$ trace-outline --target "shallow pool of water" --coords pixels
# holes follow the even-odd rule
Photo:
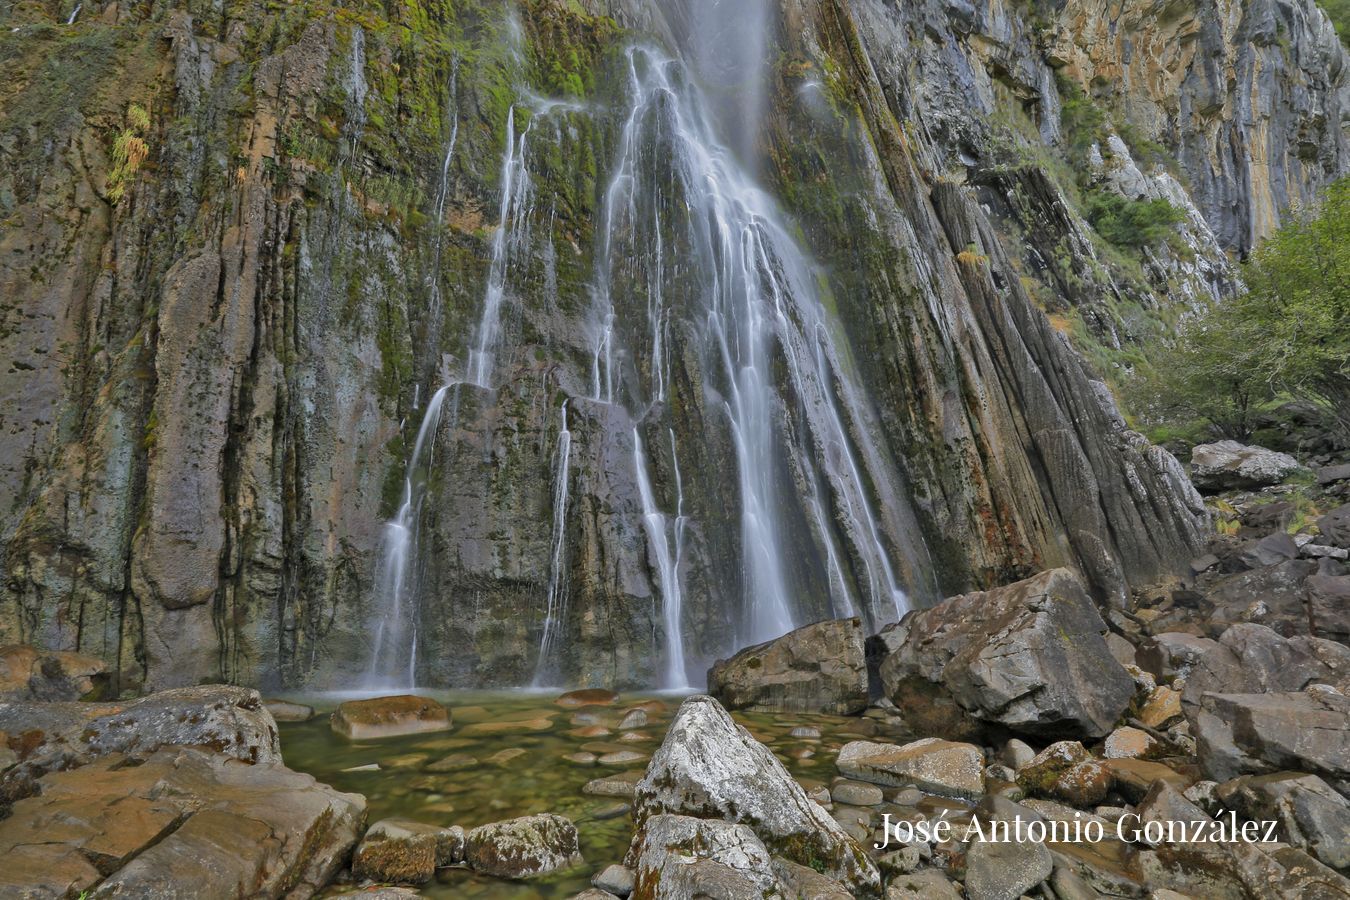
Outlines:
[[[441,869],[435,882],[421,888],[426,897],[519,900],[567,897],[588,887],[592,876],[609,864],[621,861],[632,835],[632,818],[623,799],[582,794],[585,783],[607,774],[640,773],[662,739],[681,697],[668,695],[625,695],[611,707],[560,708],[555,694],[418,691],[451,707],[454,726],[451,731],[378,740],[350,741],[332,732],[328,715],[343,698],[331,695],[288,698],[312,704],[320,713],[309,722],[279,725],[285,763],[343,791],[361,793],[367,797],[369,822],[396,815],[438,825],[474,826],[524,815],[551,812],[568,817],[577,825],[585,863],[568,871],[529,881],[513,882],[484,877],[460,868]],[[772,749],[800,781],[827,783],[835,773],[834,758],[843,743],[871,736],[876,726],[871,720],[816,715],[736,713],[735,718]],[[630,750],[643,756],[624,765],[579,764],[563,758],[569,754],[586,753],[597,755]],[[617,727],[627,711],[642,703],[650,718],[647,726],[622,731]],[[328,896],[342,893],[339,885]]]

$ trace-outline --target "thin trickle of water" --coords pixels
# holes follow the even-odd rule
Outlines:
[[[366,121],[365,105],[368,94],[368,86],[365,75],[365,37],[363,28],[358,25],[353,27],[350,35],[351,47],[348,73],[344,85],[347,96],[347,114],[344,129],[348,139],[347,157],[351,159],[355,158]]]
[[[82,3],[76,5],[76,6],[70,15],[66,23],[67,26],[73,25],[82,9]]]
[[[536,687],[547,685],[548,679],[557,675],[554,666],[561,629],[564,625],[567,577],[565,562],[571,433],[568,428],[567,399],[561,405],[561,425],[558,439],[557,464],[554,481],[554,497],[549,579],[544,627],[534,681]]]
[[[435,231],[435,244],[432,269],[430,276],[430,307],[428,321],[432,324],[428,342],[434,346],[439,333],[439,325],[442,306],[440,279],[444,247],[444,216],[450,185],[450,168],[456,147],[459,130],[457,98],[457,79],[459,63],[457,56],[452,58],[447,98],[447,116],[450,122],[450,128],[440,170],[440,177],[432,220]]]
[[[421,510],[426,494],[426,487],[434,457],[435,438],[450,385],[438,390],[431,399],[406,466],[402,501],[395,517],[386,524],[381,559],[377,573],[371,661],[363,687],[369,689],[415,687],[418,632],[416,568],[416,551]]]
[[[657,506],[648,471],[648,465],[638,428],[633,429],[635,469],[642,509],[642,516],[650,547],[656,558],[658,587],[661,596],[666,654],[662,688],[674,689],[688,687],[684,645],[681,626],[682,606],[682,594],[677,563],[682,552],[681,526],[677,519],[674,552],[672,548],[667,519]]]

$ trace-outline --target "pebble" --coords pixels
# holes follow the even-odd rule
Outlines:
[[[577,765],[590,766],[595,764],[597,760],[597,756],[592,753],[582,751],[573,753],[565,754],[562,758],[567,761]]]
[[[617,752],[607,753],[599,757],[598,761],[601,765],[610,766],[626,766],[647,761],[648,755],[628,750],[622,750]]]
[[[381,767],[376,763],[369,763],[371,764],[360,765],[347,768],[341,770],[343,773],[373,772],[379,771]]]
[[[636,780],[641,777],[642,773],[637,773],[631,779],[620,776],[611,776],[594,779],[583,786],[582,793],[594,796],[611,796],[631,799],[635,793]]]
[[[917,806],[924,801],[926,795],[917,789],[913,788],[907,788],[897,792],[892,798],[892,802],[904,806]]]
[[[648,742],[652,740],[651,736],[641,732],[631,731],[623,734],[616,739],[621,743],[639,743]]]
[[[584,739],[591,739],[605,737],[612,733],[609,729],[600,725],[591,725],[574,729],[568,732],[568,736]]]
[[[426,754],[409,754],[391,758],[384,760],[384,766],[391,768],[414,768],[419,766],[430,757]]]
[[[633,870],[620,865],[610,865],[593,877],[591,884],[595,887],[621,897],[629,895],[633,890],[634,886],[635,874]]]
[[[540,717],[535,719],[512,721],[483,722],[468,725],[461,729],[460,734],[479,736],[519,732],[532,732],[546,731],[552,728],[552,719]]]
[[[555,702],[558,706],[567,707],[576,707],[592,705],[613,705],[618,699],[618,694],[612,691],[603,689],[581,689],[567,692],[561,695]]]
[[[789,736],[793,738],[804,739],[819,739],[822,733],[816,728],[808,726],[796,726],[790,731]]]

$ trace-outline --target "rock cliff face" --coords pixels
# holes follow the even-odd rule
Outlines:
[[[434,684],[671,682],[758,636],[773,612],[793,624],[857,614],[872,631],[903,607],[1069,565],[1103,603],[1186,562],[1205,529],[1203,508],[1174,459],[1127,429],[1107,386],[1140,334],[1234,288],[1230,262],[1348,165],[1346,54],[1312,2],[919,2],[796,0],[762,6],[763,72],[733,73],[760,93],[723,92],[699,17],[677,0],[466,0],[329,6],[166,2],[15,3],[0,13],[0,643],[27,642],[104,657],[124,688],[222,679],[250,684],[348,685],[366,672],[395,579],[411,677]],[[748,245],[699,243],[738,215],[761,255],[737,271],[781,317],[764,348],[722,315],[711,278]],[[1172,239],[1125,252],[1101,239],[1086,216],[1085,196],[1167,200],[1182,212]],[[391,521],[409,499],[406,565],[390,567]],[[701,196],[686,161],[707,150],[722,193]],[[771,580],[782,609],[761,607]]]

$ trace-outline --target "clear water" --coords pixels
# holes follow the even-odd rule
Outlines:
[[[609,864],[621,862],[632,836],[632,819],[627,812],[605,819],[627,802],[619,798],[587,796],[580,791],[587,782],[602,775],[645,770],[646,760],[629,767],[580,766],[562,757],[580,751],[633,750],[649,756],[659,745],[681,695],[624,695],[615,706],[567,710],[556,705],[554,692],[421,692],[450,706],[454,722],[452,731],[372,741],[349,741],[332,732],[327,715],[343,699],[332,695],[293,698],[314,705],[321,713],[309,722],[280,724],[283,756],[286,764],[342,791],[361,793],[367,797],[369,822],[397,815],[433,824],[471,827],[524,815],[549,812],[566,816],[577,824],[585,863],[577,868],[530,881],[512,882],[480,876],[461,868],[441,869],[435,882],[420,888],[427,897],[517,900],[567,897],[588,887],[593,876]],[[797,779],[807,785],[826,782],[835,774],[833,760],[843,743],[868,736],[859,731],[873,724],[865,719],[789,714],[735,713],[736,719],[772,748]],[[652,699],[666,705],[665,713],[649,713],[650,725],[635,731],[650,740],[621,743],[616,725],[628,708]],[[600,717],[613,732],[605,737],[582,737],[572,719],[579,714]],[[477,765],[441,775],[426,768],[455,753],[477,759]],[[793,739],[788,733],[797,725],[810,725],[821,731],[821,739]],[[492,755],[517,748],[525,752],[502,765],[492,763]],[[344,771],[373,763],[380,765],[379,771]],[[352,886],[334,886],[326,896],[338,896]]]

